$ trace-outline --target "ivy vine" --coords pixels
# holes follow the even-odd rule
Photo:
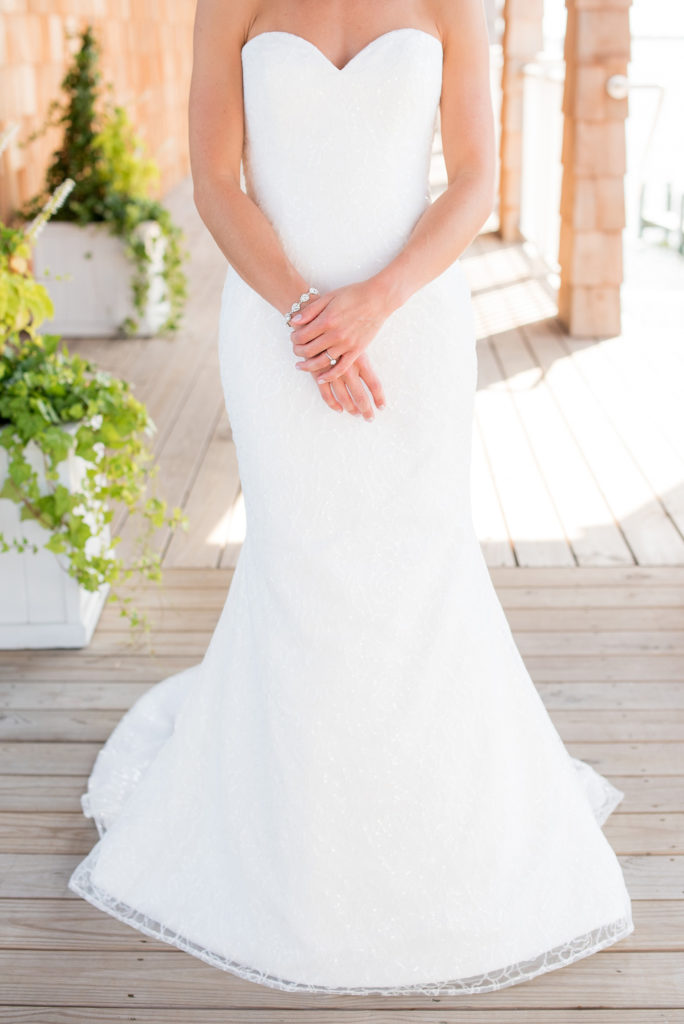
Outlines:
[[[34,520],[48,532],[45,547],[57,555],[66,571],[88,592],[110,583],[112,597],[121,602],[121,612],[133,626],[147,626],[147,618],[134,607],[129,596],[122,599],[117,586],[137,573],[155,581],[161,578],[161,557],[150,545],[151,536],[158,527],[187,528],[187,519],[179,508],[168,509],[167,502],[147,490],[157,468],[148,442],[156,429],[144,405],[132,394],[129,383],[101,370],[79,354],[71,354],[56,335],[38,335],[40,324],[54,314],[48,291],[29,273],[30,242],[25,232],[0,224],[0,447],[6,451],[7,470],[0,491],[0,498],[11,500],[20,508],[20,520]],[[121,538],[115,535],[107,546],[102,543],[117,506],[142,517],[143,530],[136,540],[131,562],[126,566],[115,550]],[[76,492],[60,481],[60,467],[71,455],[84,459],[84,475]],[[0,531],[0,552],[39,549],[24,536],[7,539]],[[30,454],[39,453],[38,466]]]

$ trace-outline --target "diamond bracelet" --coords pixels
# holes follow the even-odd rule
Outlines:
[[[314,287],[310,287],[308,290],[300,295],[299,300],[294,302],[290,310],[285,317],[285,321],[288,326],[290,326],[291,317],[293,316],[295,312],[299,311],[303,303],[309,300],[312,295],[318,295],[319,291]]]

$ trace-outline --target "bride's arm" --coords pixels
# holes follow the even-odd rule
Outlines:
[[[495,199],[495,135],[489,71],[489,44],[483,0],[433,0],[436,26],[442,38],[444,53],[440,121],[448,187],[422,214],[402,250],[384,267],[369,279],[313,300],[304,307],[299,325],[292,334],[295,354],[305,357],[298,366],[317,375],[317,380],[333,380],[353,363],[370,343],[383,321],[415,292],[447,269],[465,250],[489,216]],[[325,348],[339,359],[335,368],[328,365],[327,357],[319,355]]]
[[[195,204],[200,216],[229,262],[243,279],[284,315],[308,284],[286,256],[272,224],[255,202],[241,190],[240,169],[244,135],[241,47],[249,30],[252,4],[243,0],[198,0],[194,29],[192,74],[189,101],[189,145]]]
[[[255,202],[241,190],[240,168],[244,136],[244,117],[241,50],[252,23],[253,0],[198,0],[194,27],[193,66],[189,102],[189,140],[195,204],[200,216],[229,262],[244,280],[284,315],[309,284],[287,258],[272,224]],[[366,357],[347,373],[334,391],[328,383],[317,383],[320,395],[331,409],[372,417],[372,407],[361,381],[366,384],[376,405],[382,407],[384,396],[380,382]]]
[[[440,124],[448,187],[425,211],[416,224],[405,246],[391,262],[376,275],[375,282],[384,293],[390,309],[397,308],[416,291],[448,268],[462,253],[476,236],[492,210],[495,199],[495,134],[490,83],[489,44],[483,0],[440,0],[437,6],[437,19],[443,42],[444,54],[442,89],[440,105]]]

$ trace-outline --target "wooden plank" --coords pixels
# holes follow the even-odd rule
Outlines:
[[[645,337],[631,337],[627,331],[614,339],[604,339],[601,343],[602,355],[610,367],[616,381],[626,392],[640,395],[640,401],[646,404],[648,417],[656,424],[680,455],[684,457],[684,415],[681,398],[680,380],[681,374],[672,372],[673,357],[681,346],[680,340],[675,346],[664,346],[661,332],[648,331]]]
[[[100,911],[83,899],[20,899],[4,898],[0,903],[0,949],[21,948],[26,949],[102,951],[146,949],[164,951],[169,949],[168,944],[152,938]],[[669,909],[663,916],[673,921],[678,917],[676,910]],[[666,907],[684,909],[684,901],[671,901]],[[658,902],[650,904],[645,902],[639,906],[657,908],[664,905]],[[645,928],[651,933],[653,929],[650,913]]]
[[[70,951],[68,972],[64,970],[64,953],[47,951],[0,951],[0,996],[6,1004],[47,1003],[53,1006],[88,1003],[98,1006],[168,1006],[194,1008],[264,1007],[283,1005],[284,992],[249,982],[201,962],[198,958],[171,949],[167,951],[109,952],[105,958],[96,952]],[[616,1007],[668,1008],[684,1004],[684,965],[678,952],[631,953],[608,949],[541,975],[523,984],[492,992],[440,997],[440,1008],[449,1006],[482,1008],[488,1006],[547,1007],[551,999],[555,1007],[593,1006],[598,1002]],[[366,994],[359,996],[335,996],[337,1005],[384,1009],[387,996]],[[288,1007],[318,1007],[320,994],[288,993]],[[419,995],[392,996],[393,1007],[425,1007],[432,997]]]
[[[576,682],[564,683],[537,683],[537,689],[545,705],[549,711],[574,708],[584,710],[619,709],[660,711],[665,716],[669,709],[682,709],[684,705],[684,687],[678,682],[663,683],[657,682],[606,682],[602,681]]]
[[[122,710],[128,708],[153,684],[145,683],[131,683],[124,679],[112,683],[92,682],[35,682],[25,681],[13,683],[0,683],[0,708],[7,710],[21,709],[28,710],[43,709],[49,711],[64,709],[84,710],[97,708]]]
[[[599,741],[603,742],[656,741],[667,743],[681,743],[684,739],[684,710],[667,710],[663,707],[653,710],[630,710],[615,708],[607,710],[576,710],[555,709],[548,711],[555,726],[564,741]]]
[[[0,679],[10,681],[21,679],[46,680],[58,680],[69,679],[75,681],[91,680],[102,681],[125,678],[129,681],[157,681],[196,663],[197,659],[191,656],[166,652],[153,654],[142,657],[138,651],[134,651],[104,658],[86,649],[79,654],[63,653],[57,658],[53,653],[52,660],[31,651],[13,651],[12,656],[0,660]]]
[[[587,654],[639,654],[650,653],[654,655],[673,655],[684,658],[684,630],[626,631],[613,631],[605,629],[598,633],[579,631],[572,632],[548,630],[534,632],[527,630],[515,632],[515,638],[521,653],[528,655],[542,654],[546,652],[554,654],[562,653],[580,656]]]
[[[566,336],[563,340],[566,348],[597,400],[601,403],[635,462],[659,498],[662,505],[682,535],[684,531],[684,456],[670,440],[651,413],[661,400],[661,389],[649,391],[641,381],[626,387],[623,380],[614,372],[613,361],[608,358],[602,342],[580,343]],[[680,431],[684,434],[684,420],[680,408]]]
[[[515,566],[514,553],[493,477],[491,467],[484,448],[478,421],[474,418],[472,432],[471,477],[471,504],[473,525],[488,566]]]
[[[614,814],[628,815],[635,812],[684,812],[684,777],[679,776],[649,775],[630,775],[611,773],[608,777],[610,781],[626,794]]]
[[[237,498],[240,488],[236,453],[228,420],[224,413],[214,423],[213,432],[186,504],[186,511],[192,523],[192,529],[187,533],[177,532],[172,539],[165,554],[164,565],[176,568],[185,566],[217,567],[220,561],[222,550],[231,537],[231,508]]]
[[[97,743],[78,742],[72,743],[60,742],[56,743],[46,742],[29,743],[24,741],[15,743],[5,742],[0,743],[0,772],[7,774],[43,775],[47,774],[64,776],[89,774],[101,744]]]
[[[543,372],[525,344],[522,331],[518,329],[500,333],[492,337],[491,341],[529,445],[537,462],[577,561],[581,565],[597,565],[634,564],[634,558],[581,451],[546,386]]]
[[[604,824],[603,830],[612,847],[621,854],[664,854],[669,852],[675,854],[684,853],[684,815],[678,814],[650,813],[642,814],[613,812]]]
[[[361,1010],[316,1008],[314,1023],[311,1010],[281,1009],[275,1007],[265,1010],[255,1009],[217,1010],[192,1008],[192,1024],[684,1024],[684,1012],[676,1009],[583,1009],[543,1010],[498,1008],[494,1010],[469,1009],[463,1010],[440,1009],[438,1023],[434,1010]],[[38,1006],[0,1007],[0,1024],[115,1024],[128,1024],[132,1020],[130,1008],[72,1007],[49,1009]],[[136,1006],[134,1020],[139,1024],[188,1024],[188,1009],[148,1008]]]
[[[673,586],[681,588],[684,584],[684,566],[672,565],[636,565],[631,567],[622,566],[598,567],[577,566],[569,569],[561,566],[530,566],[511,568],[495,568],[490,571],[490,575],[495,585],[535,587],[574,586],[609,586],[657,583],[660,587]]]
[[[68,854],[0,854],[0,897],[22,898],[39,900],[43,898],[81,899],[67,888],[68,878],[82,857],[78,855]],[[676,893],[669,898],[676,898]]]
[[[81,794],[87,789],[87,775],[67,776],[45,775],[39,776],[7,774],[0,776],[0,811],[26,811],[30,812],[59,811],[81,812],[79,799]]]
[[[527,654],[524,659],[527,668],[534,682],[571,682],[575,680],[583,681],[600,678],[606,681],[646,681],[650,680],[667,681],[682,681],[682,660],[680,655],[670,658],[663,655],[649,655],[641,656],[634,654],[624,656],[617,654],[558,656],[554,654],[538,655]]]
[[[682,564],[684,560],[684,540],[662,507],[655,492],[641,472],[601,406],[596,400],[562,345],[560,327],[552,321],[525,326],[525,336],[545,375],[546,383],[580,446],[627,541],[638,562],[652,564]]]
[[[634,632],[639,631],[647,632],[668,630],[673,631],[680,630],[684,621],[684,607],[662,608],[603,607],[598,608],[588,605],[578,608],[554,608],[550,609],[528,608],[512,608],[507,613],[508,622],[515,631],[563,631],[570,634],[579,631],[589,631],[598,633],[616,631]]]
[[[223,397],[217,368],[212,360],[198,366],[196,374],[181,403],[177,405],[169,431],[158,453],[159,471],[155,484],[155,491],[167,500],[169,507],[184,506],[197,473],[197,467],[212,435],[216,421],[223,408]],[[129,519],[122,531],[122,540],[116,551],[125,561],[130,561],[134,550],[135,537],[140,530],[140,523]],[[164,526],[150,535],[149,542],[154,551],[162,552],[169,543],[170,531]]]
[[[209,356],[215,345],[215,337],[221,288],[226,266],[225,260],[219,255],[210,266],[189,266],[190,290],[183,323],[176,336],[167,338],[119,339],[105,350],[93,347],[93,342],[87,340],[84,354],[88,355],[91,349],[98,353],[104,367],[131,380],[137,397],[145,403],[158,429],[157,444],[162,441],[173,419],[173,409],[191,382],[205,355]],[[184,355],[191,348],[194,358],[190,365]]]
[[[564,531],[521,427],[515,409],[489,345],[482,342],[478,349],[480,389],[476,395],[475,412],[487,457],[491,465],[503,506],[505,518],[515,550],[516,561],[522,566],[543,565],[574,565],[574,560]]]
[[[107,738],[122,716],[122,710],[106,709],[35,710],[19,709],[6,712],[0,716],[0,738],[15,741],[85,741],[102,742]]]
[[[221,260],[210,271],[198,272],[199,283],[193,280],[195,267],[190,270],[191,287],[189,300],[182,327],[174,338],[132,339],[121,341],[123,360],[117,360],[116,372],[122,377],[130,379],[136,396],[145,404],[156,427],[156,434],[152,441],[153,451],[159,456],[181,408],[202,367],[218,362],[215,347],[210,347],[209,342],[215,338],[221,284],[225,273],[225,261]],[[123,531],[127,516],[123,510],[119,510],[113,521],[114,533]],[[195,359],[189,369],[184,355],[191,346]],[[104,365],[111,365],[111,357],[107,357]]]
[[[233,572],[228,569],[223,570],[217,569],[209,573],[206,568],[181,568],[165,567],[164,576],[165,585],[171,589],[188,587],[197,588],[217,588],[227,585],[224,581],[229,581]],[[140,589],[150,589],[150,585],[146,582],[140,585]],[[121,589],[127,591],[130,584],[124,584]],[[681,575],[681,579],[684,585],[684,571]],[[137,589],[135,585],[131,589],[133,593]],[[155,592],[160,593],[159,588],[154,588]]]
[[[659,743],[635,742],[613,743],[568,741],[565,745],[571,755],[586,761],[599,772],[609,776],[626,774],[641,775],[684,775],[684,748],[679,743]]]
[[[651,584],[617,587],[593,585],[582,586],[578,584],[574,586],[520,587],[501,585],[497,586],[497,595],[505,610],[524,609],[611,609],[617,611],[620,615],[652,609],[659,611],[675,610],[679,615],[684,614],[684,593],[677,587],[658,586]],[[181,601],[184,591],[170,591],[169,603],[173,600]]]
[[[80,854],[85,856],[97,841],[98,835],[93,821],[84,817],[82,813],[73,811],[67,812],[42,812],[21,811],[0,813],[0,851],[7,854],[49,853]]]

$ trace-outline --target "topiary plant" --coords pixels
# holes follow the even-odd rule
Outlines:
[[[54,219],[82,224],[105,222],[112,232],[124,239],[126,254],[133,264],[132,300],[138,314],[142,314],[148,294],[150,253],[135,229],[142,221],[155,220],[165,240],[162,274],[169,303],[169,313],[159,332],[166,335],[178,329],[187,294],[187,280],[182,266],[187,253],[182,244],[183,232],[174,222],[167,208],[148,193],[159,181],[159,168],[145,153],[143,142],[134,132],[124,108],[100,97],[100,51],[92,26],[88,24],[81,34],[81,46],[61,84],[66,100],[52,100],[45,123],[25,140],[24,147],[53,126],[63,127],[63,140],[47,170],[44,189],[14,214],[25,220],[35,217],[44,204],[48,194],[67,178],[75,182],[72,193]],[[120,326],[124,334],[131,335],[138,329],[138,321],[133,317]]]

